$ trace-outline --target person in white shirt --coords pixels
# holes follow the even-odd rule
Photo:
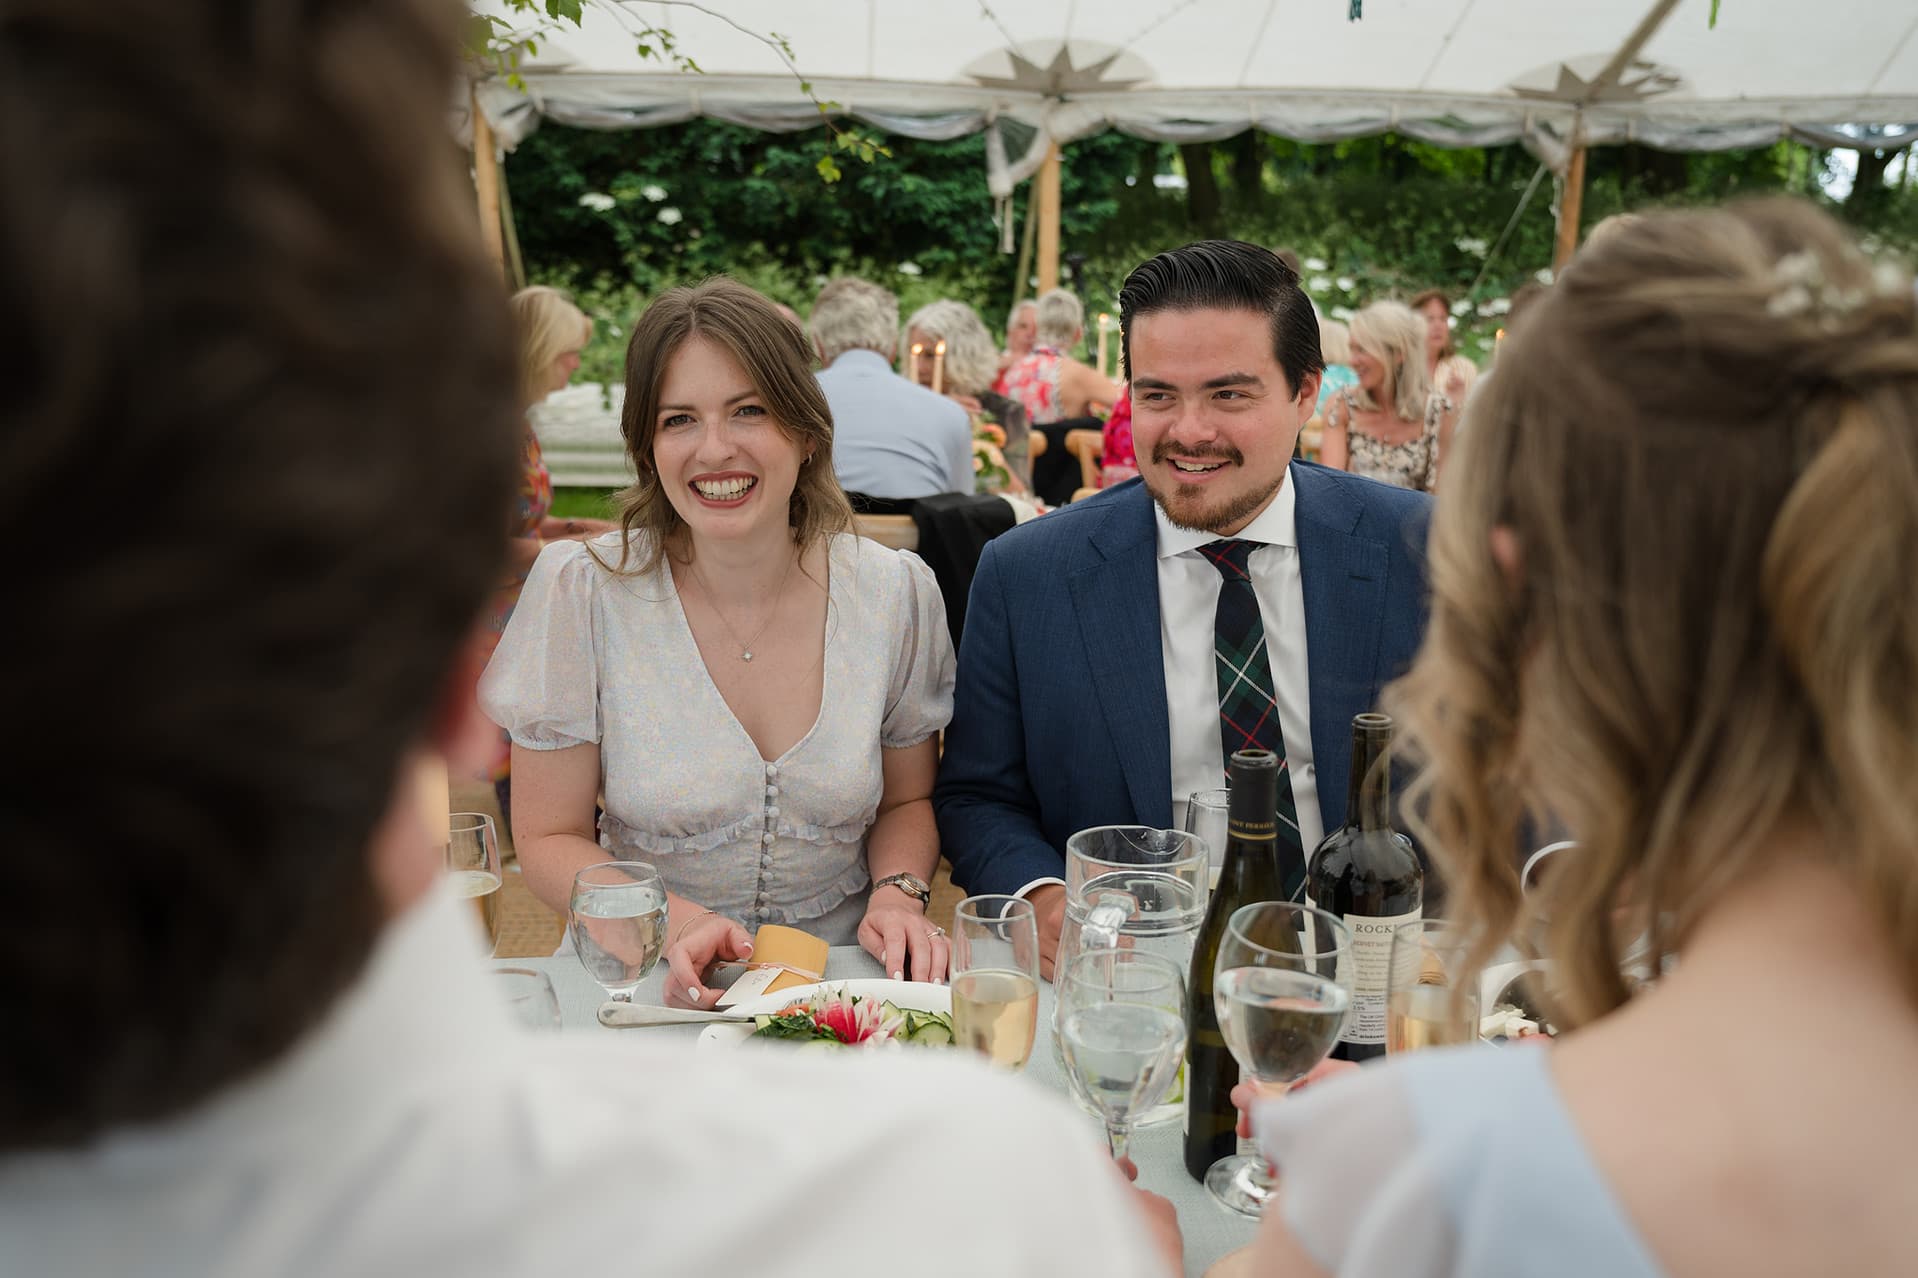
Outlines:
[[[220,1275],[878,1273],[929,1267],[967,1273],[1165,1275],[1178,1246],[1168,1207],[1126,1189],[1079,1115],[967,1059],[688,1055],[636,1040],[522,1037],[509,1026],[460,903],[448,898],[418,776],[429,754],[477,767],[492,741],[474,700],[479,610],[502,573],[521,433],[507,299],[471,228],[470,191],[445,135],[462,7],[433,0],[357,5],[128,0],[110,15],[62,0],[0,0],[1,303],[27,336],[0,437],[0,471],[11,485],[0,528],[21,545],[74,490],[138,519],[136,531],[73,549],[59,570],[22,573],[8,602],[17,645],[0,704],[34,741],[10,762],[0,844],[21,911],[0,934],[9,1046],[0,1056],[0,1273]]]
[[[959,654],[954,710],[934,797],[942,844],[967,891],[1029,895],[1038,907],[1047,971],[1064,917],[1063,846],[1075,831],[1108,824],[1176,825],[1190,793],[1221,787],[1230,754],[1245,747],[1271,749],[1286,759],[1290,784],[1280,790],[1285,867],[1291,885],[1302,881],[1305,857],[1345,811],[1351,718],[1375,707],[1381,686],[1410,664],[1423,629],[1423,531],[1429,498],[1292,459],[1299,430],[1314,411],[1322,362],[1317,321],[1294,271],[1268,250],[1239,242],[1207,241],[1156,256],[1129,275],[1119,298],[1141,477],[995,538],[979,561]]]

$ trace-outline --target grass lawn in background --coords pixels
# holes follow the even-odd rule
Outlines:
[[[614,520],[618,517],[610,497],[619,490],[612,488],[555,487],[550,515],[555,518],[586,518]]]

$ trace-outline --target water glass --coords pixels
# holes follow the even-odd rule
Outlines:
[[[1246,905],[1230,916],[1214,969],[1214,1005],[1227,1046],[1247,1077],[1263,1092],[1280,1095],[1318,1066],[1336,1045],[1352,1004],[1350,934],[1343,921],[1321,910],[1289,902],[1265,902]],[[1243,1153],[1217,1161],[1206,1175],[1207,1189],[1218,1202],[1241,1215],[1259,1216],[1276,1191],[1265,1159]]]
[[[576,874],[569,904],[569,926],[576,953],[585,969],[615,1002],[630,1002],[635,988],[653,968],[665,946],[668,909],[667,893],[654,866],[638,861],[615,861],[589,866]]]
[[[497,987],[507,1003],[516,1022],[525,1029],[537,1031],[558,1031],[561,1027],[561,1015],[555,992],[546,973],[526,968],[495,968],[494,973]]]
[[[1018,1070],[1027,1063],[1036,1037],[1039,971],[1036,911],[1030,901],[1006,895],[980,895],[962,899],[955,911],[950,962],[954,1040],[958,1045],[982,1053],[995,1064]]]
[[[1062,1014],[1058,1030],[1066,1074],[1075,1096],[1103,1119],[1113,1159],[1124,1159],[1136,1117],[1161,1103],[1177,1079],[1186,1042],[1184,975],[1175,964],[1158,955],[1131,949],[1087,951],[1059,970],[1055,984]]]
[[[1195,791],[1187,800],[1183,830],[1199,837],[1205,843],[1209,858],[1209,874],[1208,891],[1216,889],[1222,868],[1228,835],[1230,791],[1225,789]]]
[[[497,832],[492,818],[485,813],[451,813],[445,859],[449,881],[456,896],[471,903],[475,919],[486,937],[485,952],[490,955],[497,946],[502,876]]]

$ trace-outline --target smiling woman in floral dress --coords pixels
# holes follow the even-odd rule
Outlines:
[[[584,543],[558,543],[541,554],[482,685],[482,704],[512,736],[517,795],[513,834],[529,887],[550,906],[564,911],[576,871],[612,856],[655,864],[671,894],[668,995],[679,1004],[712,1005],[700,973],[711,961],[749,954],[752,930],[765,923],[792,924],[838,945],[856,940],[894,972],[934,980],[946,972],[948,941],[924,916],[924,890],[940,857],[930,801],[940,732],[952,714],[953,654],[939,590],[923,561],[853,535],[850,507],[832,472],[832,423],[800,333],[757,293],[723,278],[662,295],[639,320],[629,346],[622,434],[639,478],[621,497],[621,530]]]

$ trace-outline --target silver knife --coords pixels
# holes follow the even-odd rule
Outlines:
[[[598,1019],[603,1026],[614,1028],[628,1028],[673,1025],[723,1023],[753,1023],[753,1015],[730,1012],[707,1011],[607,1001],[599,1008]]]

